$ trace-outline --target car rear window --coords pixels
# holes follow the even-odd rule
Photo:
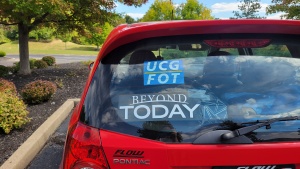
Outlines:
[[[85,123],[97,128],[169,143],[192,143],[201,135],[210,131],[240,128],[238,124],[256,120],[299,115],[300,105],[299,68],[300,64],[299,37],[295,36],[247,34],[239,34],[235,35],[203,35],[166,37],[147,39],[119,47],[106,56],[99,64],[91,82],[82,111],[81,120]],[[299,140],[299,121],[275,122],[270,129],[260,128],[246,135],[254,142],[261,142]]]

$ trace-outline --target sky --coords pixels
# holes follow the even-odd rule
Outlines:
[[[237,0],[197,0],[201,3],[206,7],[212,10],[212,15],[216,18],[222,19],[226,19],[232,17],[234,17],[233,12],[234,11],[239,11],[238,9],[239,1]],[[148,2],[140,7],[134,8],[136,7],[131,7],[124,5],[118,3],[116,9],[117,13],[123,13],[128,15],[135,19],[143,17],[143,15],[147,12],[154,0],[148,0]],[[267,6],[272,4],[270,0],[261,0],[260,2],[262,7],[259,13],[258,12],[259,16],[264,16],[268,18],[269,19],[280,19],[280,13],[278,13],[270,15],[266,15],[266,10],[265,10]],[[186,0],[172,0],[173,5],[180,4],[186,2]]]

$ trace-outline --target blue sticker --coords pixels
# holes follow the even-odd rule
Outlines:
[[[171,84],[183,84],[184,82],[184,76],[183,65],[182,60],[166,60],[162,61],[157,61],[145,62],[144,65],[144,85],[152,85]]]

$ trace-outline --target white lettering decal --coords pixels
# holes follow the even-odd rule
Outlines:
[[[167,95],[167,100],[173,102],[175,101],[176,96],[177,95],[173,94],[173,98],[172,99],[171,95]]]
[[[147,70],[150,71],[154,71],[155,70],[157,66],[157,62],[148,62],[147,65]],[[151,63],[153,63],[153,67],[151,69],[150,67]]]
[[[133,106],[120,106],[119,110],[120,109],[125,109],[125,119],[128,119],[128,109],[132,109],[135,107]]]
[[[172,61],[170,62],[170,66],[169,66],[171,70],[179,70],[179,61],[178,60],[176,61]]]
[[[160,94],[158,95],[147,95],[131,96],[132,98],[132,105],[137,104],[153,102],[173,102],[182,103],[186,103],[187,99],[187,96],[183,94]]]
[[[145,102],[146,100],[146,95],[141,95],[141,102]]]
[[[168,82],[169,80],[169,76],[166,74],[160,74],[158,77],[158,81],[160,84],[164,84]]]
[[[178,104],[175,104],[173,108],[170,113],[168,118],[172,118],[174,114],[175,115],[180,115],[183,117],[181,118],[186,118],[186,117],[182,111],[182,110]]]
[[[166,84],[168,81],[169,83],[170,77],[168,74],[159,74],[157,78],[158,82],[161,84]],[[149,74],[147,82],[147,84],[151,84],[151,81],[155,80],[157,75],[158,74]],[[181,74],[179,73],[173,73],[169,74],[173,77],[170,78],[173,79],[172,82],[173,83],[175,84],[176,83],[178,78],[177,77]]]
[[[135,104],[139,103],[138,98],[138,96],[132,96],[132,98],[133,102],[132,100],[133,104]]]
[[[148,77],[147,84],[150,84],[152,80],[156,80],[153,78],[157,75],[155,74],[150,74]]]
[[[142,105],[137,106],[134,110],[134,114],[136,118],[141,119],[145,119],[150,116],[150,112],[151,114],[150,109],[148,106]],[[144,115],[139,115],[138,112],[139,109],[145,109],[146,110],[146,114]]]
[[[152,98],[151,95],[147,95],[150,101],[151,102],[152,102],[155,95],[152,95]]]
[[[179,99],[181,103],[185,103],[187,100],[187,99],[186,95],[182,94],[177,94],[179,95]],[[181,99],[183,96],[184,99],[183,100]]]
[[[156,100],[156,102],[162,101],[166,101],[165,96],[161,94],[159,95],[157,95]],[[159,97],[163,98],[160,100]]]
[[[169,62],[167,61],[161,61],[159,65],[159,69],[162,70],[167,70],[167,68],[163,68],[163,64],[167,64]]]
[[[181,105],[186,108],[190,113],[190,118],[193,118],[194,112],[194,110],[200,106],[200,104],[196,104],[193,108],[189,108],[188,105],[185,104]]]
[[[161,118],[165,118],[168,114],[169,111],[167,107],[163,105],[153,105],[152,108],[152,118],[157,119]],[[158,109],[164,109],[164,113],[160,115],[158,115],[156,110]],[[161,112],[163,111],[158,111]]]
[[[155,94],[150,95],[145,94],[141,95],[129,96],[124,96],[120,97],[120,103],[127,103],[131,101],[131,104],[128,106],[119,106],[120,113],[121,117],[125,120],[143,120],[148,119],[146,120],[157,119],[190,119],[195,118],[196,112],[201,113],[199,109],[202,106],[199,104],[190,104],[187,102],[188,98],[186,94],[159,94],[155,95]],[[133,99],[131,100],[127,100],[130,99]]]
[[[173,83],[176,83],[177,77],[178,75],[179,77],[180,73],[171,73],[172,76],[173,74]]]
[[[176,61],[171,61],[168,65],[168,61],[163,61],[159,62],[158,68],[163,71],[168,70],[168,68],[171,70],[179,70],[179,66],[180,66],[179,60],[174,60]],[[158,61],[157,63],[157,61],[153,62],[147,62],[147,71],[152,71],[156,70],[157,66]],[[151,68],[151,63],[153,63],[153,65]]]

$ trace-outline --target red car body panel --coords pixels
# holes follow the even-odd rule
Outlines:
[[[150,163],[149,168],[165,168],[188,169],[211,168],[211,166],[234,166],[257,165],[255,166],[263,165],[296,164],[298,169],[300,166],[300,151],[299,153],[300,146],[300,142],[296,142],[260,144],[249,144],[243,145],[239,144],[233,145],[203,145],[181,144],[167,144],[155,141],[143,139],[107,131],[101,131],[102,144],[108,161],[113,169],[126,168],[140,168],[144,165],[126,165],[118,163],[114,165],[114,159],[119,158],[114,156],[117,150],[144,151],[143,157],[144,161],[150,159]]]
[[[204,145],[182,144],[168,144],[160,142],[136,137],[104,130],[100,130],[100,135],[104,152],[111,169],[124,169],[128,168],[132,169],[139,168],[152,168],[159,169],[163,168],[186,169],[200,169],[211,168],[211,166],[249,166],[289,164],[296,164],[296,169],[300,169],[300,141],[297,142],[263,143],[227,145]],[[140,40],[153,37],[179,35],[204,34],[241,33],[262,33],[283,34],[287,33],[300,35],[300,21],[284,20],[211,20],[209,21],[174,21],[164,22],[142,23],[127,25],[122,25],[114,29],[107,39],[98,55],[94,66],[91,71],[84,90],[82,96],[80,103],[78,104],[71,117],[70,126],[74,126],[79,121],[79,117],[89,85],[97,67],[102,58],[115,49],[123,45]],[[131,151],[143,151],[143,158],[136,158],[138,161],[130,161],[131,165],[120,164],[126,162],[115,161],[120,154],[120,150],[124,152]],[[131,164],[133,163],[143,163],[141,164]],[[140,162],[141,159],[145,161]]]
[[[106,50],[101,50],[98,56],[99,59],[107,54],[107,53],[120,46],[131,42],[153,37],[166,36],[178,35],[201,34],[211,34],[234,33],[274,33],[276,34],[289,32],[289,34],[300,34],[299,25],[299,21],[283,20],[277,21],[279,20],[209,20],[203,21],[177,21],[145,23],[140,23],[129,25],[123,25],[113,30],[111,34],[107,39],[105,44],[101,47]]]

